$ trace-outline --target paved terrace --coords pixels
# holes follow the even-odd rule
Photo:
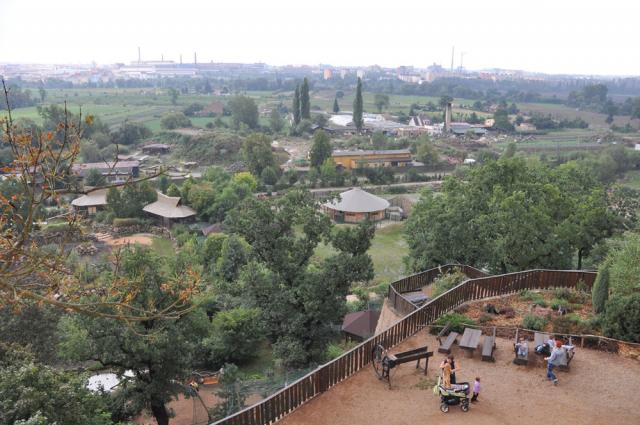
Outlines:
[[[481,346],[471,358],[455,344],[452,352],[462,370],[457,374],[459,382],[472,381],[476,375],[482,378],[482,390],[479,403],[474,403],[468,413],[462,412],[458,406],[452,406],[447,415],[439,411],[439,398],[432,393],[432,385],[417,385],[425,380],[421,370],[415,370],[415,363],[402,364],[395,369],[391,378],[392,388],[388,389],[386,382],[378,381],[370,365],[302,406],[277,423],[284,425],[412,425],[425,424],[522,425],[533,424],[556,425],[599,425],[603,424],[630,425],[640,424],[640,362],[597,350],[578,348],[569,373],[557,372],[560,383],[556,388],[545,379],[545,365],[541,358],[531,353],[531,366],[517,366],[513,364],[513,341],[497,338],[496,363],[480,362]],[[438,366],[444,355],[438,354],[436,338],[422,331],[392,349],[393,354],[427,344],[435,354],[430,360],[427,378],[431,383],[436,377]]]

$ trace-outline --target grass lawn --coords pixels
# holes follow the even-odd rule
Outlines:
[[[170,257],[175,256],[175,250],[172,242],[168,239],[160,237],[153,237],[151,246],[154,251],[159,255],[163,257]]]
[[[626,172],[623,180],[622,181],[622,185],[636,190],[640,190],[640,170],[633,170]]]
[[[405,271],[403,259],[408,253],[408,248],[403,235],[404,223],[398,223],[389,225],[385,227],[377,229],[371,246],[368,252],[371,257],[374,264],[375,275],[371,285],[374,286],[383,283],[389,283],[405,275]],[[320,244],[316,250],[315,257],[319,259],[323,259],[335,253],[334,249],[331,245]]]

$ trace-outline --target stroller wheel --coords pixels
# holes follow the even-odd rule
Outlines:
[[[464,412],[468,412],[469,410],[469,402],[467,401],[463,401],[461,404],[461,410]]]
[[[443,413],[447,413],[449,410],[449,406],[445,403],[441,403],[440,408],[440,409]]]

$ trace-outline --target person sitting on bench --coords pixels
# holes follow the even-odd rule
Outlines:
[[[526,337],[524,337],[517,343],[516,344],[516,355],[521,358],[527,358],[528,356],[528,341]]]

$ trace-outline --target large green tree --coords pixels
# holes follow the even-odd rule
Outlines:
[[[301,119],[311,119],[310,112],[310,101],[309,86],[308,79],[305,77],[301,86],[300,91],[300,113]]]
[[[271,112],[270,115],[269,122],[271,130],[275,133],[279,133],[284,127],[284,120],[283,120],[277,107],[274,107]]]
[[[275,354],[284,361],[286,365],[299,366],[322,358],[326,344],[333,335],[332,325],[339,323],[346,309],[345,298],[352,282],[367,281],[373,277],[372,261],[366,253],[375,229],[371,225],[365,224],[361,226],[332,232],[330,220],[318,210],[318,206],[309,193],[293,190],[281,198],[270,201],[262,201],[250,198],[237,210],[232,213],[225,223],[230,232],[239,234],[251,245],[254,258],[240,273],[239,283],[256,307],[270,306],[261,310],[266,334],[274,345]],[[324,238],[336,248],[337,253],[323,261],[311,263],[316,247]]]
[[[239,95],[232,98],[229,102],[229,107],[231,112],[233,124],[238,129],[241,123],[252,129],[259,127],[259,117],[258,108],[255,102],[252,98],[245,96]]]
[[[157,200],[157,193],[147,180],[139,183],[125,185],[124,189],[120,190],[114,187],[109,189],[106,196],[107,204],[107,208],[118,218],[123,218],[144,217],[143,207]]]
[[[374,103],[379,113],[381,113],[383,109],[388,108],[390,104],[389,96],[385,94],[376,93],[374,96]]]
[[[112,320],[84,315],[75,315],[67,318],[60,323],[62,336],[61,351],[66,358],[76,361],[92,360],[114,371],[123,381],[120,387],[120,395],[131,415],[146,410],[151,412],[159,425],[169,425],[170,412],[165,405],[186,390],[182,384],[190,374],[197,360],[198,353],[202,353],[201,342],[208,334],[209,324],[205,313],[198,309],[177,318],[154,318],[127,324]],[[137,247],[123,250],[119,263],[118,278],[136,283],[135,290],[130,293],[131,305],[145,309],[150,307],[161,311],[173,305],[190,303],[190,294],[184,291],[181,281],[182,273],[168,272],[163,268],[161,258],[150,249]],[[127,378],[124,373],[129,370],[133,371],[133,377]]]
[[[294,94],[292,106],[292,110],[294,122],[295,127],[296,126],[300,123],[301,119],[300,100],[300,87],[298,84],[295,89]]]
[[[245,139],[242,149],[243,156],[251,173],[256,176],[260,176],[264,168],[277,165],[271,147],[271,141],[266,135],[260,134],[252,134]]]
[[[311,166],[314,167],[319,167],[323,164],[326,159],[331,158],[332,149],[329,137],[324,131],[320,130],[315,132],[312,145],[309,153]]]
[[[492,161],[469,171],[465,179],[450,178],[445,181],[441,194],[425,193],[414,209],[407,225],[406,234],[410,249],[409,265],[416,271],[451,262],[456,262],[486,267],[495,272],[505,272],[536,268],[573,268],[572,259],[576,256],[579,263],[595,244],[609,235],[612,229],[612,221],[606,211],[606,201],[601,187],[595,182],[576,171],[576,166],[553,170],[542,164],[515,157]]]
[[[358,78],[357,83],[356,89],[356,93],[353,105],[353,114],[352,116],[353,122],[357,130],[360,131],[362,130],[364,122],[363,121],[363,106],[362,87],[362,83],[360,78]]]

